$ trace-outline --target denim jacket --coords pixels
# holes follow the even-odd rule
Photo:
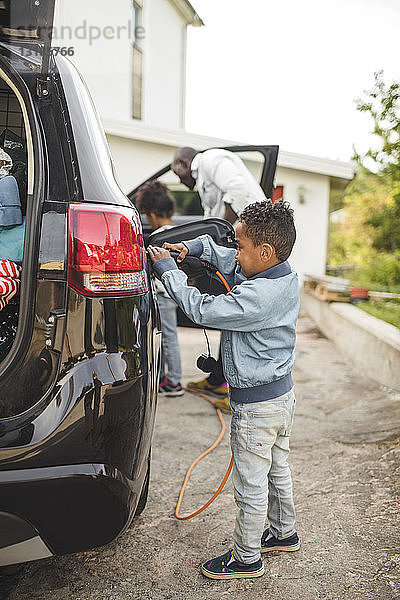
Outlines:
[[[221,329],[222,358],[224,373],[230,388],[231,401],[240,402],[255,402],[271,399],[287,393],[293,385],[291,373],[294,362],[295,330],[299,309],[299,287],[297,275],[286,261],[247,279],[241,273],[233,249],[218,246],[207,234],[189,242],[184,242],[190,253],[215,265],[225,277],[232,288],[228,294],[217,296],[202,294],[195,288],[187,285],[187,275],[178,269],[172,258],[165,258],[154,263],[154,269],[160,276],[169,294],[192,321],[206,327]]]

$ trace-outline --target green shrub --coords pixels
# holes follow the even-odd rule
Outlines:
[[[379,253],[369,262],[356,270],[353,278],[355,283],[358,283],[363,286],[367,287],[371,290],[379,291],[400,292],[400,251],[396,250],[393,254],[385,253]]]
[[[393,325],[398,328],[400,328],[400,302],[386,301],[379,302],[371,300],[367,301],[369,302],[364,302],[357,304],[358,307],[366,312],[371,315],[377,318],[387,322]]]

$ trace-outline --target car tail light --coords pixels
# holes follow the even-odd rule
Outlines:
[[[141,225],[136,213],[133,209],[125,207],[96,204],[72,203],[69,209],[69,285],[82,295],[94,297],[134,295],[142,294],[148,291],[148,282],[147,278]]]

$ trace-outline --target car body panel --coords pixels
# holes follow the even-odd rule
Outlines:
[[[134,494],[116,469],[100,464],[81,464],[68,467],[47,467],[43,469],[32,469],[7,472],[2,481],[2,498],[3,512],[20,515],[40,533],[40,537],[53,554],[63,554],[83,550],[110,542],[124,529],[129,518],[130,495]],[[28,493],[30,501],[28,505],[25,498]]]
[[[15,527],[15,539],[0,540],[0,565],[15,561],[20,549],[20,560],[31,560],[49,555],[83,550],[108,543],[127,527],[135,512],[147,475],[158,388],[161,337],[159,315],[151,270],[144,262],[151,288],[146,293],[124,297],[90,298],[82,296],[68,285],[68,208],[72,202],[93,202],[135,209],[116,184],[107,144],[87,91],[80,77],[68,61],[50,57],[46,83],[47,94],[43,94],[42,63],[34,57],[27,58],[18,43],[0,43],[0,72],[13,83],[24,105],[27,133],[31,143],[25,243],[18,332],[9,354],[0,365],[0,515]],[[18,534],[17,517],[35,531],[22,540]]]

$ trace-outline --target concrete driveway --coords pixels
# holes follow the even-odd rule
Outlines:
[[[292,466],[299,533],[302,540],[302,550],[292,554],[272,554],[265,557],[266,575],[260,579],[217,582],[205,579],[198,571],[203,560],[221,553],[230,547],[235,510],[230,481],[217,501],[204,513],[189,522],[179,522],[172,516],[184,472],[190,463],[218,435],[219,427],[213,408],[206,402],[189,394],[177,399],[160,398],[153,447],[153,458],[149,502],[144,512],[118,541],[92,552],[27,564],[18,576],[0,591],[0,598],[14,600],[101,600],[116,599],[158,600],[175,599],[196,600],[233,598],[237,600],[309,600],[326,599],[333,600],[400,599],[400,521],[399,516],[400,394],[379,386],[361,375],[340,357],[330,342],[321,336],[307,317],[300,318],[295,376],[297,403],[297,412],[292,440]],[[219,484],[231,457],[227,433],[221,446],[195,469],[183,505],[183,511],[188,512],[201,505]],[[194,365],[196,356],[205,350],[201,329],[180,331],[185,380],[200,376]],[[217,334],[212,332],[213,347],[217,347]]]

